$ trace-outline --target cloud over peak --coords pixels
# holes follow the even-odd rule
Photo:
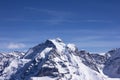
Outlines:
[[[26,47],[26,45],[22,43],[9,43],[7,47],[9,49],[17,49]]]

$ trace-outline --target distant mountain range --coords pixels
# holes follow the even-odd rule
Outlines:
[[[93,54],[88,52],[84,50],[80,50],[80,52],[77,47],[73,44],[66,44],[59,38],[55,38],[57,39],[49,39],[47,40],[43,43],[39,44],[36,46],[29,49],[26,53],[22,52],[17,52],[17,51],[9,53],[0,53],[0,80],[120,80],[120,48],[108,51],[108,52],[102,55],[100,54]]]

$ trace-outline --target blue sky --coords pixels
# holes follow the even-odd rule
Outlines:
[[[120,48],[120,4],[120,0],[0,0],[0,52],[7,52],[15,50],[24,51],[25,51],[34,46],[40,43],[45,41],[46,39],[59,37],[66,43],[74,43],[80,49],[84,49],[91,52],[106,52],[111,49],[116,48]]]

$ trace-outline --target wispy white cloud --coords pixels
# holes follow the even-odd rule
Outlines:
[[[24,10],[30,10],[27,12],[31,11],[29,12],[34,12],[32,16],[33,16],[39,13],[39,14],[43,15],[41,14],[43,13],[45,17],[46,17],[47,15],[47,19],[45,18],[46,19],[35,19],[31,18],[33,19],[28,18],[30,19],[24,18],[12,18],[6,19],[4,20],[11,21],[16,21],[31,22],[35,22],[43,23],[47,24],[45,23],[50,24],[59,24],[63,22],[68,23],[85,23],[83,22],[87,23],[85,22],[90,23],[110,23],[114,22],[109,20],[95,19],[80,19],[80,18],[76,20],[77,19],[73,19],[76,17],[81,15],[76,15],[76,13],[65,11],[60,11],[47,9],[43,9],[31,7],[24,7]]]
[[[38,12],[43,12],[53,16],[58,16],[56,17],[61,16],[65,16],[73,13],[70,12],[62,11],[53,10],[47,9],[36,8],[30,7],[24,7],[25,10],[30,10]]]
[[[37,20],[33,19],[29,19],[17,18],[13,18],[5,19],[5,20],[9,21],[13,21],[17,22],[15,21],[28,22],[35,22],[44,23],[51,24],[55,24],[64,23],[62,22],[67,23],[84,23],[82,22],[87,23],[111,23],[114,21],[106,20],[101,20],[87,19],[83,19],[77,20],[67,19],[64,15],[63,17],[61,16],[62,17],[59,16],[57,17],[53,17],[49,19],[41,19]]]
[[[26,9],[38,12],[43,12],[50,15],[51,16],[53,16],[52,19],[48,20],[43,20],[49,22],[64,22],[75,23],[88,22],[97,23],[95,22],[100,23],[110,23],[113,21],[109,20],[95,19],[82,19],[74,20],[73,17],[79,16],[81,16],[73,12],[64,11],[60,11],[47,9],[41,9],[30,7],[24,7],[25,11]],[[68,19],[68,18],[72,18],[73,19]],[[38,19],[38,21],[39,21],[39,20]],[[40,21],[41,21],[41,20],[40,19]],[[52,21],[50,21],[50,20],[51,20]]]
[[[56,24],[67,21],[67,17],[70,17],[72,14],[72,12],[62,11],[53,10],[49,9],[44,9],[38,8],[28,7],[24,7],[25,10],[34,11],[36,15],[36,13],[45,14],[43,15],[48,17],[48,19],[40,20],[35,20],[33,21],[39,22],[43,22],[52,24]]]
[[[16,49],[25,48],[27,46],[25,44],[21,43],[9,43],[7,46],[8,49]]]
[[[83,20],[83,22],[92,22],[105,23],[111,23],[113,21],[109,20],[105,20],[95,19],[90,19],[86,20]]]

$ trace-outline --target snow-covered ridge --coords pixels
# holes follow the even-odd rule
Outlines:
[[[10,53],[8,54],[0,53],[0,79],[3,80],[48,80],[46,79],[53,80],[120,80],[120,64],[119,66],[120,60],[120,49],[116,49],[111,51],[109,51],[103,55],[96,54],[92,54],[84,50],[79,51],[75,45],[73,44],[66,44],[59,38],[55,38],[57,39],[49,39],[44,42],[45,43],[38,44],[38,45],[34,47],[29,49],[26,53],[22,53],[16,52]]]

